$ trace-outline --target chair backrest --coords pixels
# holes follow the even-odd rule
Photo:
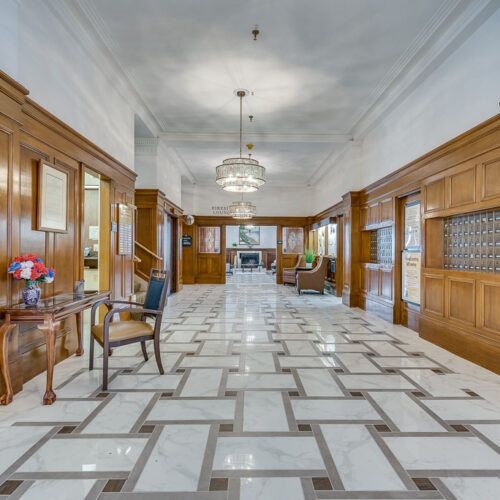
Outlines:
[[[151,269],[148,287],[144,304],[144,309],[149,309],[163,311],[165,305],[169,282],[169,271],[165,270],[155,269]]]
[[[298,259],[297,263],[295,267],[305,267],[306,264],[305,257],[304,255],[300,255]]]
[[[315,267],[311,272],[316,273],[316,272],[323,275],[326,275],[327,269],[328,269],[329,259],[322,256],[320,256],[318,261]]]

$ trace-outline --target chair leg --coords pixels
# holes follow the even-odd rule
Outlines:
[[[146,345],[145,341],[142,341],[141,343],[141,347],[142,351],[145,361],[148,361],[148,357]]]
[[[162,364],[160,350],[159,334],[154,339],[154,350],[156,362],[158,367],[159,373],[163,375],[164,374],[164,370]]]
[[[91,333],[90,338],[89,358],[89,370],[92,371],[94,366],[94,346],[95,340]]]
[[[103,377],[102,390],[105,391],[107,390],[108,382],[108,360],[109,350],[107,342],[105,342],[103,350]]]

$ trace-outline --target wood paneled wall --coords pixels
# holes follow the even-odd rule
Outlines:
[[[53,284],[43,285],[42,294],[47,295],[74,291],[75,281],[83,279],[83,255],[84,205],[83,172],[88,167],[109,180],[109,205],[100,209],[110,211],[112,221],[118,221],[117,203],[134,203],[134,187],[136,175],[27,97],[28,91],[5,74],[0,71],[0,235],[0,306],[18,303],[21,299],[22,283],[16,282],[7,273],[8,264],[16,255],[32,252],[38,254],[46,264],[56,269],[56,278]],[[42,159],[55,163],[69,175],[68,231],[64,233],[49,232],[36,230],[37,179],[38,163]],[[20,391],[23,383],[45,369],[45,346],[42,332],[28,326],[13,331],[9,345],[10,368],[15,391]],[[109,271],[110,283],[102,286],[107,289],[111,289],[114,297],[128,299],[133,291],[133,256],[122,256],[117,254],[117,233],[112,233],[108,245],[100,255],[109,255]],[[56,349],[57,362],[73,354],[76,348],[76,326],[73,318],[61,326]]]
[[[180,240],[182,232],[182,209],[168,200],[160,189],[136,189],[135,194],[135,203],[137,207],[136,228],[136,239],[141,244],[164,259],[167,253],[165,247],[165,235],[168,215],[172,217],[176,228],[174,238],[176,266],[175,273],[175,290],[179,291],[182,287],[183,282],[182,275],[182,255],[180,249]],[[163,261],[160,263],[146,251],[137,246],[136,253],[142,262],[136,264],[136,272],[143,280],[148,280],[151,268],[159,266],[167,268],[168,264]]]
[[[183,225],[183,234],[192,236],[193,247],[189,248],[183,248],[182,256],[183,266],[183,279],[185,284],[204,283],[211,283],[224,284],[226,279],[225,268],[226,257],[225,238],[225,229],[227,225],[235,225],[235,220],[230,217],[212,216],[195,216],[195,223],[190,226]],[[221,252],[217,254],[202,254],[198,252],[198,234],[201,226],[217,226],[221,228]],[[277,240],[282,241],[283,227],[305,227],[311,222],[310,218],[292,217],[256,217],[252,219],[252,224],[258,226],[277,226]],[[278,244],[276,251],[277,268],[276,273],[277,283],[282,283],[282,269],[293,266],[297,260],[297,254],[282,254],[282,245]],[[307,234],[304,230],[305,241],[303,248],[307,248]]]
[[[391,321],[405,325],[419,332],[420,336],[500,374],[500,275],[443,269],[443,217],[500,207],[500,114],[492,118],[360,191],[347,193],[340,202],[314,217],[315,224],[326,217],[343,216],[343,302],[350,306],[359,306]],[[403,213],[405,201],[421,199],[422,238],[421,307],[406,304],[401,299],[401,253],[403,241]],[[393,265],[370,264],[363,254],[366,250],[365,231],[390,226],[393,230]]]

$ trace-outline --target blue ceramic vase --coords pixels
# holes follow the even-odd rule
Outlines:
[[[23,291],[23,295],[24,303],[29,306],[33,306],[37,305],[41,295],[41,290],[37,282],[27,281],[25,290]]]

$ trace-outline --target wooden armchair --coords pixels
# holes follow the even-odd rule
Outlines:
[[[320,257],[318,262],[312,271],[297,271],[297,290],[300,296],[301,290],[314,290],[324,294],[324,283],[327,273],[329,263],[329,259],[325,257]]]
[[[153,340],[156,361],[160,374],[164,374],[160,353],[159,341],[162,316],[166,301],[169,281],[169,272],[156,269],[151,269],[150,277],[144,304],[117,300],[104,300],[96,303],[91,309],[91,332],[89,358],[89,369],[93,370],[94,358],[94,341],[98,342],[103,348],[103,380],[102,389],[107,391],[108,379],[108,362],[109,350],[112,348],[137,342],[141,342],[141,346],[145,361],[148,360],[146,345],[146,340]],[[123,312],[138,313],[142,315],[140,321],[132,320],[113,322],[111,320],[114,314]],[[95,318],[97,310],[100,305],[104,305],[109,309],[102,324],[95,324]],[[122,304],[135,307],[111,308],[114,304]],[[155,318],[154,326],[146,322],[146,317]]]
[[[305,258],[303,255],[299,255],[296,263],[294,267],[290,268],[283,268],[282,272],[283,284],[291,284],[296,285],[296,267],[305,267]]]

